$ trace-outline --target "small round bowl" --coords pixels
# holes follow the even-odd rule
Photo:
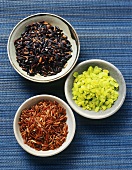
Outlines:
[[[32,81],[36,82],[45,83],[49,82],[54,81],[63,77],[69,73],[72,69],[76,63],[78,59],[80,51],[80,45],[78,36],[75,30],[69,22],[59,16],[53,14],[45,13],[39,13],[27,17],[20,21],[13,29],[9,37],[7,46],[8,56],[11,64],[18,73],[25,78]],[[35,22],[42,22],[40,21],[45,21],[49,23],[54,26],[58,26],[68,38],[72,46],[72,57],[69,59],[65,68],[63,68],[61,72],[55,75],[45,77],[38,74],[34,76],[31,76],[27,75],[27,72],[23,71],[16,60],[16,52],[14,44],[14,41],[20,37],[21,35],[25,30],[25,26],[29,25]]]
[[[24,150],[31,154],[35,156],[46,157],[55,155],[61,152],[68,147],[68,146],[71,142],[74,136],[76,127],[75,119],[73,113],[71,109],[64,101],[57,97],[50,95],[39,95],[32,97],[28,99],[23,103],[22,104],[18,109],[14,118],[14,120],[13,127],[15,136],[17,141]],[[42,100],[46,100],[55,101],[59,103],[60,105],[66,109],[67,122],[66,122],[68,126],[68,132],[66,140],[59,148],[53,150],[43,151],[38,151],[32,148],[26,144],[25,145],[21,135],[18,124],[20,115],[23,109],[28,108],[30,108],[30,106],[34,105],[40,101]]]
[[[84,117],[92,119],[101,119],[106,118],[112,115],[119,110],[123,103],[125,99],[126,93],[126,86],[125,81],[122,74],[121,73],[114,65],[106,61],[98,59],[94,59],[90,60],[84,61],[76,66],[72,71],[68,77],[65,83],[65,88],[64,86],[65,91],[65,95],[68,102],[71,107],[79,114]],[[109,70],[111,76],[118,82],[119,86],[119,96],[117,100],[116,100],[111,108],[104,110],[106,111],[101,111],[101,110],[98,112],[93,111],[85,110],[78,106],[77,105],[72,98],[73,98],[72,91],[73,83],[74,79],[73,74],[74,72],[78,72],[80,74],[84,71],[88,69],[89,66],[97,66],[103,69],[105,69]]]

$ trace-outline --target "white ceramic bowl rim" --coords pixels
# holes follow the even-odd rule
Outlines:
[[[42,94],[43,95],[38,95],[31,97],[22,103],[22,104],[18,109],[15,115],[13,124],[14,134],[16,138],[17,141],[22,148],[29,153],[35,156],[46,157],[55,155],[61,152],[68,147],[71,142],[73,139],[75,132],[76,128],[76,124],[74,115],[71,109],[68,105],[67,103],[66,103],[61,99],[57,97],[52,95]],[[71,128],[67,131],[69,131],[66,141],[58,148],[54,150],[42,151],[38,151],[30,147],[26,144],[24,144],[23,140],[20,133],[19,128],[18,122],[21,111],[25,108],[28,108],[24,105],[26,105],[29,107],[39,102],[37,101],[40,101],[44,99],[54,100],[56,101],[62,105],[67,111],[67,121],[69,121],[71,127],[68,126],[68,128]],[[31,104],[28,106],[28,103],[32,101],[34,104]],[[38,98],[39,100],[36,99]],[[69,115],[69,120],[68,118]]]
[[[80,45],[79,38],[74,28],[73,27],[68,21],[61,17],[57,15],[49,13],[38,13],[31,15],[23,19],[14,27],[9,36],[7,46],[8,56],[11,64],[18,73],[25,78],[32,81],[42,83],[46,83],[54,81],[59,79],[65,76],[72,70],[76,63],[78,59],[80,51]],[[12,37],[14,33],[17,28],[18,27],[24,22],[29,19],[36,17],[38,17],[39,16],[46,16],[55,17],[64,23],[69,28],[70,36],[75,42],[77,50],[76,48],[76,56],[75,56],[73,61],[69,61],[68,59],[70,65],[69,68],[65,67],[67,68],[66,71],[64,71],[52,76],[48,76],[46,77],[40,76],[41,78],[43,77],[43,79],[36,78],[35,76],[30,76],[26,74],[25,73],[20,67],[21,70],[18,69],[14,63],[12,59],[10,50],[13,50],[11,49],[10,48],[10,42]],[[65,70],[65,68],[62,69]]]
[[[65,83],[64,89],[66,98],[69,104],[72,108],[74,110],[79,114],[84,117],[92,119],[101,119],[106,118],[112,115],[118,111],[122,105],[125,99],[126,95],[126,84],[124,78],[122,74],[119,70],[119,69],[109,62],[104,60],[98,59],[89,59],[91,60],[87,60],[80,63],[75,67],[69,75]],[[79,67],[83,66],[83,65],[88,63],[89,65],[92,64],[94,65],[92,66],[95,66],[97,62],[103,63],[108,65],[115,70],[120,77],[121,77],[122,81],[123,89],[122,93],[123,97],[122,97],[120,102],[117,107],[114,108],[114,111],[112,106],[107,113],[105,115],[101,114],[101,112],[103,113],[107,112],[106,111],[99,111],[100,113],[99,115],[95,115],[94,112],[95,111],[87,111],[91,114],[88,114],[86,110],[84,110],[75,104],[75,102],[70,98],[68,94],[69,92],[67,86],[68,88],[68,82],[71,80],[69,80],[73,74]],[[71,91],[70,92],[71,94]]]

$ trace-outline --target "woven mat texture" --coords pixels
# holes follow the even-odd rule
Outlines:
[[[0,169],[3,170],[81,170],[132,170],[132,1],[130,0],[0,0]],[[7,43],[9,35],[14,26],[22,19],[29,15],[42,12],[57,14],[70,22],[76,30],[80,40],[81,48],[78,63],[88,59],[102,59],[110,62],[116,66],[122,73],[126,81],[127,91],[125,102],[118,112],[114,115],[106,119],[97,121],[84,118],[74,112],[77,126],[75,136],[69,147],[58,155],[46,158],[36,157],[25,152],[19,145],[14,137],[13,128],[13,121],[15,113],[20,105],[28,98],[35,95],[48,93],[49,94],[55,95],[66,101],[63,88],[66,78],[66,77],[53,83],[47,84],[41,84],[32,82],[27,80],[22,77],[14,70],[9,61],[7,53]]]

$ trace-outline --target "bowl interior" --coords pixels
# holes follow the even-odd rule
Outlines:
[[[51,14],[35,14],[37,15],[32,15],[20,21],[15,27],[12,31],[9,37],[8,42],[8,55],[11,63],[17,72],[24,77],[32,81],[43,82],[48,82],[53,81],[64,76],[72,69],[76,62],[77,61],[80,49],[78,36],[77,36],[76,32],[69,22],[58,16]],[[45,77],[38,75],[36,75],[32,77],[28,75],[27,74],[26,72],[21,69],[16,60],[16,53],[14,43],[15,40],[21,36],[21,32],[22,34],[25,30],[25,26],[26,26],[35,22],[39,22],[41,21],[45,21],[50,23],[51,25],[56,26],[63,30],[64,34],[68,37],[68,39],[71,43],[73,52],[72,53],[71,52],[72,56],[68,61],[67,66],[64,68],[63,68],[61,72],[55,75]]]
[[[57,154],[62,151],[69,145],[72,140],[74,136],[75,130],[75,119],[72,111],[68,105],[62,100],[57,97],[49,95],[37,95],[39,96],[35,96],[31,98],[30,98],[23,103],[19,108],[16,113],[14,120],[14,126],[13,124],[14,132],[15,136],[18,142],[23,149],[29,153],[36,156],[46,157],[47,156],[51,156]],[[68,134],[65,142],[58,148],[54,150],[42,151],[38,151],[30,147],[26,144],[24,144],[22,137],[20,132],[18,123],[20,115],[23,109],[28,108],[33,105],[44,99],[46,100],[57,101],[63,107],[66,109],[67,116]]]
[[[126,86],[125,81],[120,71],[113,65],[108,62],[102,60],[98,60],[94,59],[96,60],[88,60],[81,63],[76,66],[70,74],[67,79],[65,83],[65,95],[67,99],[68,102],[75,111],[79,114],[87,118],[96,119],[100,119],[105,118],[115,113],[120,108],[124,101],[126,94]],[[84,71],[88,69],[89,66],[97,66],[103,68],[101,69],[105,69],[109,70],[111,76],[115,79],[116,79],[119,85],[119,96],[117,100],[116,100],[114,104],[111,108],[104,111],[95,112],[93,111],[84,110],[80,107],[76,105],[76,104],[72,98],[73,97],[72,92],[73,82],[74,80],[73,73],[76,71],[80,74]]]

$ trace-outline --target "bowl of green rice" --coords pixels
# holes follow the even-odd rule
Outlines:
[[[64,91],[65,89],[65,96],[69,104],[75,112],[76,112],[82,116],[87,118],[94,119],[101,119],[106,118],[112,115],[118,111],[121,107],[124,102],[126,94],[126,84],[123,76],[119,69],[116,67],[111,63],[104,60],[97,59],[93,59],[91,60],[87,60],[80,63],[75,67],[67,78],[65,84]]]

